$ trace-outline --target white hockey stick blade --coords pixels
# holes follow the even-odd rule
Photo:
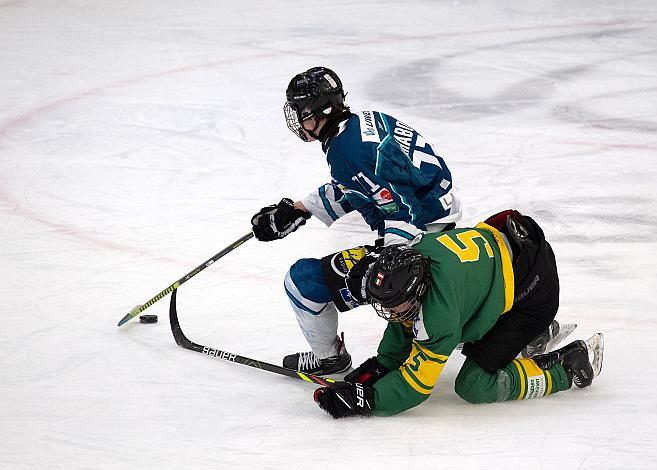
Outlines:
[[[585,341],[589,356],[589,360],[592,366],[593,370],[594,377],[597,377],[600,373],[602,367],[604,351],[604,337],[602,333],[596,333]]]

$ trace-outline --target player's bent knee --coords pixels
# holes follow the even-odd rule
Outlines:
[[[299,260],[291,266],[285,278],[285,288],[289,296],[301,301],[306,300],[320,304],[331,301],[331,295],[328,287],[326,283],[320,260],[312,258],[305,258]]]
[[[497,373],[488,373],[471,359],[467,359],[460,371],[455,382],[455,391],[462,399],[472,404],[489,403],[495,402],[499,400],[498,393],[498,384]]]

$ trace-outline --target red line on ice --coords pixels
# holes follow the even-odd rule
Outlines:
[[[55,100],[23,113],[0,125],[0,135],[7,135],[10,129],[24,126],[37,116],[76,100],[102,93],[113,89],[134,84],[153,79],[197,69],[216,67],[227,64],[260,59],[281,54],[277,52],[269,52],[243,58],[226,59],[191,65],[182,66],[163,71],[125,79],[99,87],[95,87],[72,95]],[[116,250],[122,252],[130,252],[140,255],[146,255],[153,258],[152,253],[135,247],[109,241],[95,237],[86,232],[79,230],[75,226],[52,220],[28,208],[23,204],[15,199],[0,187],[0,199],[8,208],[13,207],[11,211],[21,216],[50,228],[60,234],[74,238],[99,247]],[[169,262],[181,264],[180,260],[164,256],[155,256],[155,258]]]

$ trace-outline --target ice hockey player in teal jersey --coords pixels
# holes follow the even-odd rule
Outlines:
[[[363,246],[348,249],[321,259],[303,258],[294,263],[285,277],[284,287],[298,322],[312,350],[286,356],[282,362],[285,367],[316,374],[329,374],[343,371],[351,365],[351,358],[346,350],[343,338],[337,337],[338,311],[346,311],[363,304],[363,299],[353,296],[344,283],[347,269],[378,246],[410,242],[423,232],[438,232],[451,226],[461,218],[461,205],[452,180],[452,174],[436,148],[411,126],[387,114],[376,111],[352,112],[344,101],[346,94],[336,73],[325,67],[314,67],[293,77],[287,88],[284,114],[288,128],[304,142],[320,142],[330,171],[330,180],[306,197],[297,201],[287,198],[261,209],[251,220],[256,238],[262,241],[272,241],[285,237],[299,228],[312,216],[329,226],[347,213],[357,211],[376,236],[362,242]]]
[[[408,242],[431,226],[442,225],[460,220],[461,216],[460,202],[452,183],[452,175],[446,163],[433,145],[409,125],[377,110],[353,113],[344,101],[345,95],[339,76],[326,67],[315,67],[295,76],[288,86],[284,111],[288,128],[304,142],[320,141],[332,178],[309,195],[293,204],[295,211],[285,211],[289,207],[272,205],[265,212],[269,216],[256,218],[254,225],[255,236],[266,241],[286,236],[305,222],[304,216],[314,216],[328,226],[347,213],[357,210],[372,230],[385,239],[386,244]],[[278,221],[272,216],[282,208]]]
[[[553,321],[558,307],[559,286],[554,254],[541,229],[531,217],[510,210],[499,213],[473,228],[461,228],[437,234],[426,234],[414,246],[394,245],[386,248],[365,273],[358,273],[366,283],[369,301],[379,315],[389,321],[376,356],[369,359],[340,382],[316,390],[314,397],[320,407],[336,418],[358,414],[393,415],[418,405],[429,397],[448,358],[459,343],[465,343],[463,353],[467,358],[456,379],[455,390],[466,402],[479,403],[536,398],[569,389],[573,385],[587,387],[601,370],[603,344],[600,332],[586,341],[576,341],[558,350],[528,358],[517,358],[520,351]]]

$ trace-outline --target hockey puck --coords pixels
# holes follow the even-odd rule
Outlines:
[[[140,318],[140,323],[144,323],[148,324],[157,323],[158,319],[157,315],[141,315]]]

